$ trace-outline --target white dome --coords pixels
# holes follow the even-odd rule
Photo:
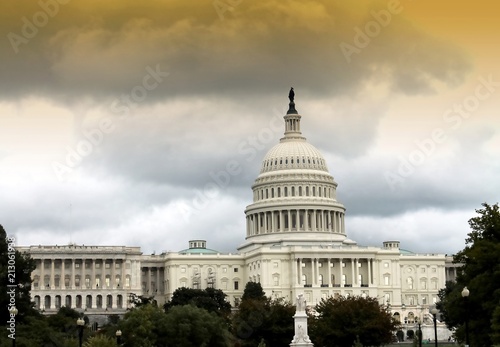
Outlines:
[[[305,139],[289,139],[283,138],[281,142],[270,149],[262,161],[261,174],[272,171],[295,169],[310,169],[328,172],[325,160],[317,148],[305,141]]]

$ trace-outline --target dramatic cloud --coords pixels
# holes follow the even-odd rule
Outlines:
[[[483,201],[498,202],[500,130],[497,119],[500,72],[497,67],[495,18],[481,5],[470,9],[449,1],[438,6],[430,1],[376,1],[364,2],[279,0],[234,2],[227,12],[215,7],[211,1],[73,1],[63,4],[56,0],[3,6],[0,17],[0,133],[0,222],[22,245],[77,243],[141,246],[145,252],[184,249],[191,238],[207,238],[208,247],[227,252],[233,251],[245,240],[245,207],[252,202],[251,186],[258,174],[263,156],[282,136],[290,86],[296,90],[296,107],[302,115],[302,134],[323,153],[338,186],[338,198],[347,207],[347,236],[363,245],[379,245],[386,239],[400,239],[404,248],[421,252],[453,253],[462,248],[468,228],[467,221]],[[464,34],[464,18],[474,25]]]

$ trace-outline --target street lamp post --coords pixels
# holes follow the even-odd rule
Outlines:
[[[422,334],[420,318],[418,316],[416,320],[416,321],[418,329],[417,331],[417,335],[419,343],[419,347],[422,347]]]
[[[465,347],[469,347],[469,341],[468,322],[468,297],[470,293],[470,292],[467,287],[464,287],[464,288],[461,293],[461,294],[464,299],[466,303],[465,325],[466,343]]]
[[[79,340],[79,347],[82,347],[83,334],[83,330],[84,328],[85,322],[83,318],[78,318],[76,322],[79,330],[78,332]]]
[[[120,346],[121,342],[121,337],[122,333],[121,330],[117,330],[115,334],[116,336],[117,347],[118,346]]]
[[[12,315],[16,316],[18,313],[18,309],[14,306],[13,306],[9,309],[9,313]],[[12,341],[12,346],[15,347],[16,345],[16,337],[14,334]]]
[[[435,341],[435,347],[438,347],[437,336],[437,318],[436,316],[438,311],[435,307],[430,310],[432,311],[430,311],[433,316],[434,329]]]

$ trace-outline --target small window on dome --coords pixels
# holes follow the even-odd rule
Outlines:
[[[305,165],[305,158],[303,158],[302,161]]]
[[[311,161],[308,157],[308,164],[311,164]]]
[[[280,165],[282,165],[282,159],[280,159]]]
[[[275,160],[275,165],[277,165],[277,160]]]
[[[293,157],[291,160],[291,164],[295,163],[294,162]]]
[[[286,159],[285,162],[285,164],[288,164],[288,159]]]

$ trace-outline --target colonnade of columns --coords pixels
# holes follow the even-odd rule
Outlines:
[[[373,264],[373,258],[303,258],[298,258],[293,261],[292,269],[293,285],[311,287],[319,286],[326,287],[368,287],[374,285]]]
[[[150,295],[165,294],[165,269],[162,267],[158,267],[153,266],[149,267],[142,267],[142,276],[143,280],[142,287],[142,291]]]
[[[41,258],[39,270],[38,267],[33,274],[34,278],[34,287],[41,290],[68,289],[77,289],[81,288],[94,289],[104,288],[109,289],[116,289],[124,286],[123,280],[127,278],[124,259],[105,258],[101,259],[95,258],[53,258],[45,259]]]
[[[289,209],[291,210],[267,211],[248,214],[246,218],[247,222],[247,236],[269,233],[297,231],[321,231],[339,233],[345,233],[344,217],[344,213],[339,211],[310,209]]]

